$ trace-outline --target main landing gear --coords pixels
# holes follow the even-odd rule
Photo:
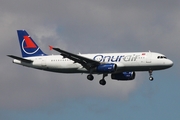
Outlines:
[[[109,75],[107,74],[103,74],[103,78],[99,81],[99,84],[104,85],[102,86],[106,85],[106,82],[104,78]],[[95,78],[94,77],[92,74],[88,74],[90,75],[87,75],[87,79],[91,81]]]
[[[95,77],[91,74],[90,73],[87,77],[88,80],[92,81],[94,78]]]
[[[106,86],[106,82],[104,78],[109,75],[107,74],[103,74],[103,78],[99,81],[100,84],[104,86],[105,84]]]
[[[152,76],[152,72],[154,71],[150,70],[149,71],[149,80],[152,81],[153,81],[154,78]]]

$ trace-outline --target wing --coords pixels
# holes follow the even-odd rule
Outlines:
[[[86,57],[84,57],[80,55],[74,54],[58,48],[55,48],[51,46],[49,46],[51,50],[52,49],[56,51],[61,53],[59,54],[61,55],[65,58],[67,58],[75,62],[75,63],[79,63],[80,64],[85,68],[88,70],[90,70],[95,67],[101,64],[100,63],[100,62],[97,61]]]

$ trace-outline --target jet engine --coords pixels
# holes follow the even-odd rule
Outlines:
[[[101,73],[112,73],[117,69],[117,65],[113,63],[108,63],[106,64],[102,64],[96,67],[96,72]]]
[[[123,72],[119,73],[111,74],[111,79],[119,80],[120,81],[124,81],[133,80],[135,77],[135,72]]]

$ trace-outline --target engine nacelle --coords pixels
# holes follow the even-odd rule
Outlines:
[[[96,67],[96,72],[101,73],[112,73],[117,69],[117,65],[113,63],[108,63],[106,64],[102,64]]]
[[[122,73],[111,74],[111,79],[113,79],[122,81],[133,80],[135,77],[135,72],[120,72]]]

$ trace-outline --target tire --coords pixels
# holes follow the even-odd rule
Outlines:
[[[104,85],[102,86],[106,85],[106,81],[103,79],[99,81],[99,84]]]
[[[88,75],[87,78],[88,80],[92,81],[94,78],[94,76],[92,75]]]

